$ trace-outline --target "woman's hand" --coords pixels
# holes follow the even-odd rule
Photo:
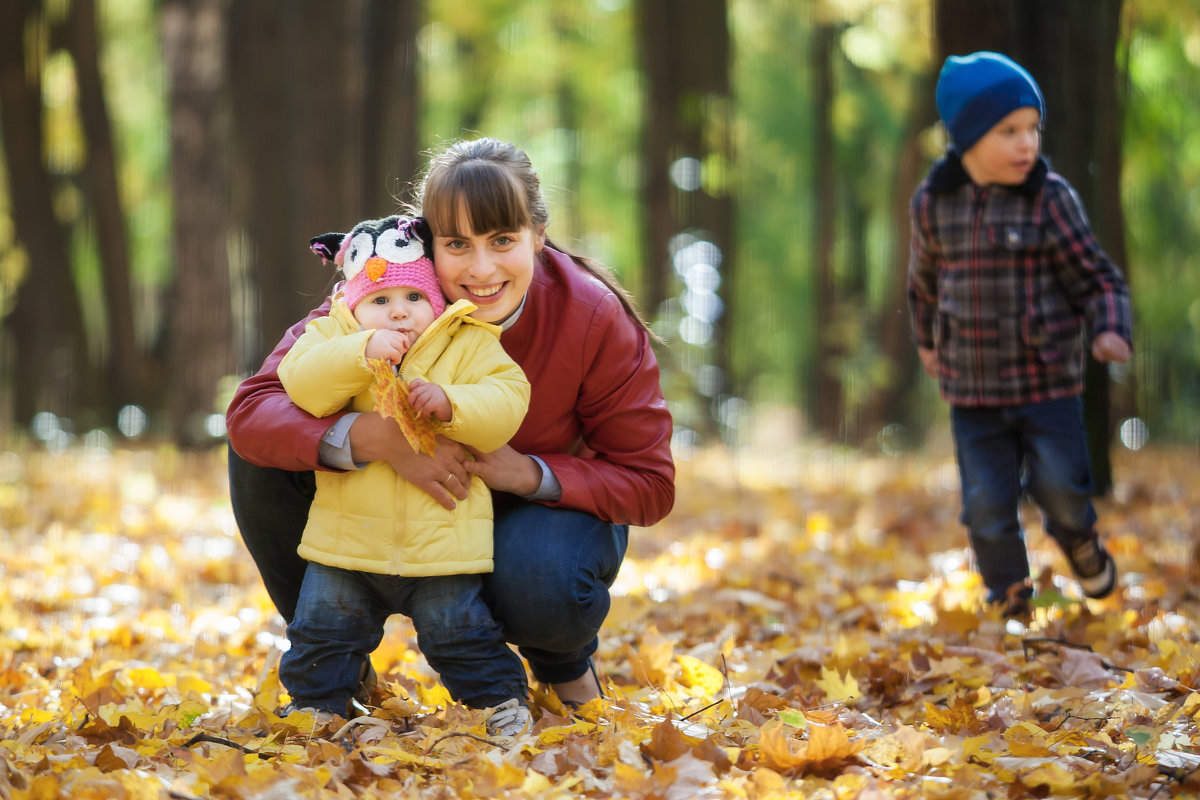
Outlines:
[[[468,448],[476,460],[466,462],[464,466],[467,472],[479,476],[490,489],[507,492],[524,497],[534,494],[541,485],[542,477],[541,467],[533,458],[518,452],[508,445],[488,453],[483,453],[472,448]]]
[[[467,498],[470,476],[462,463],[469,460],[465,448],[460,444],[439,436],[437,448],[432,456],[414,452],[398,426],[393,421],[372,413],[363,413],[352,424],[349,434],[352,457],[358,462],[373,461],[387,462],[399,477],[425,492],[449,511],[456,507],[456,499],[461,500]]]

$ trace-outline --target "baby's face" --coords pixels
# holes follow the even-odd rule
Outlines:
[[[367,295],[354,307],[353,314],[363,329],[392,330],[407,334],[410,345],[436,319],[433,307],[425,293],[417,288],[399,286],[385,288]]]
[[[1040,148],[1041,134],[1040,113],[1034,107],[1024,107],[1015,110],[999,121],[962,156],[962,164],[975,183],[983,186],[991,184],[1018,185],[1024,182],[1035,164]]]

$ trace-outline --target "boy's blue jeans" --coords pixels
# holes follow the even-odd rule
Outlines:
[[[528,688],[523,664],[507,645],[482,596],[481,574],[422,577],[404,577],[347,570],[309,562],[304,578],[294,619],[287,629],[291,647],[280,660],[280,678],[296,705],[346,715],[350,700],[358,689],[365,661],[381,642],[387,617],[393,612],[410,616],[417,631],[417,646],[455,699],[475,708],[495,706],[510,698],[525,698]]]
[[[585,674],[598,643],[597,635],[610,607],[609,588],[616,578],[627,548],[628,526],[611,524],[584,512],[549,507],[503,494],[494,494],[494,573],[482,576],[485,601],[509,642],[517,645],[537,680],[547,683],[569,682]],[[230,447],[228,456],[231,502],[242,537],[281,616],[291,623],[307,564],[296,553],[315,488],[312,473],[260,467],[243,460]]]
[[[1097,518],[1090,498],[1093,490],[1082,411],[1082,398],[1076,396],[1020,406],[978,408],[958,406],[951,408],[951,421],[962,488],[962,516],[990,602],[1002,600],[1009,586],[1026,580],[1031,573],[1019,517],[1019,502],[1026,490],[1044,514],[1045,531],[1065,548],[1089,534]]]

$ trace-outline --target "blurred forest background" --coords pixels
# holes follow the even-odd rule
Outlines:
[[[1048,97],[1044,150],[1082,196],[1100,240],[1131,281],[1136,311],[1135,359],[1121,370],[1094,369],[1087,410],[1096,447],[1200,442],[1200,7],[1191,0],[572,0],[3,0],[0,7],[0,430],[6,440],[107,445],[141,439],[203,448],[223,439],[223,411],[234,386],[330,288],[331,271],[307,250],[309,237],[394,211],[432,150],[453,139],[489,134],[527,149],[549,192],[552,237],[613,267],[669,343],[661,352],[680,450],[715,439],[774,448],[793,436],[894,453],[922,445],[946,415],[933,382],[921,376],[909,332],[904,290],[910,193],[945,145],[932,98],[937,71],[947,53],[1004,50],[1030,69]]]

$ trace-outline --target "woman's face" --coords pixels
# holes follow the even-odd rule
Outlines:
[[[545,238],[544,230],[536,232],[528,227],[510,231],[472,232],[465,210],[459,209],[457,229],[465,232],[459,235],[444,235],[433,231],[433,250],[435,269],[442,289],[449,303],[465,298],[479,307],[471,316],[488,323],[501,323],[515,312],[520,305],[532,282],[536,256],[544,246]]]

